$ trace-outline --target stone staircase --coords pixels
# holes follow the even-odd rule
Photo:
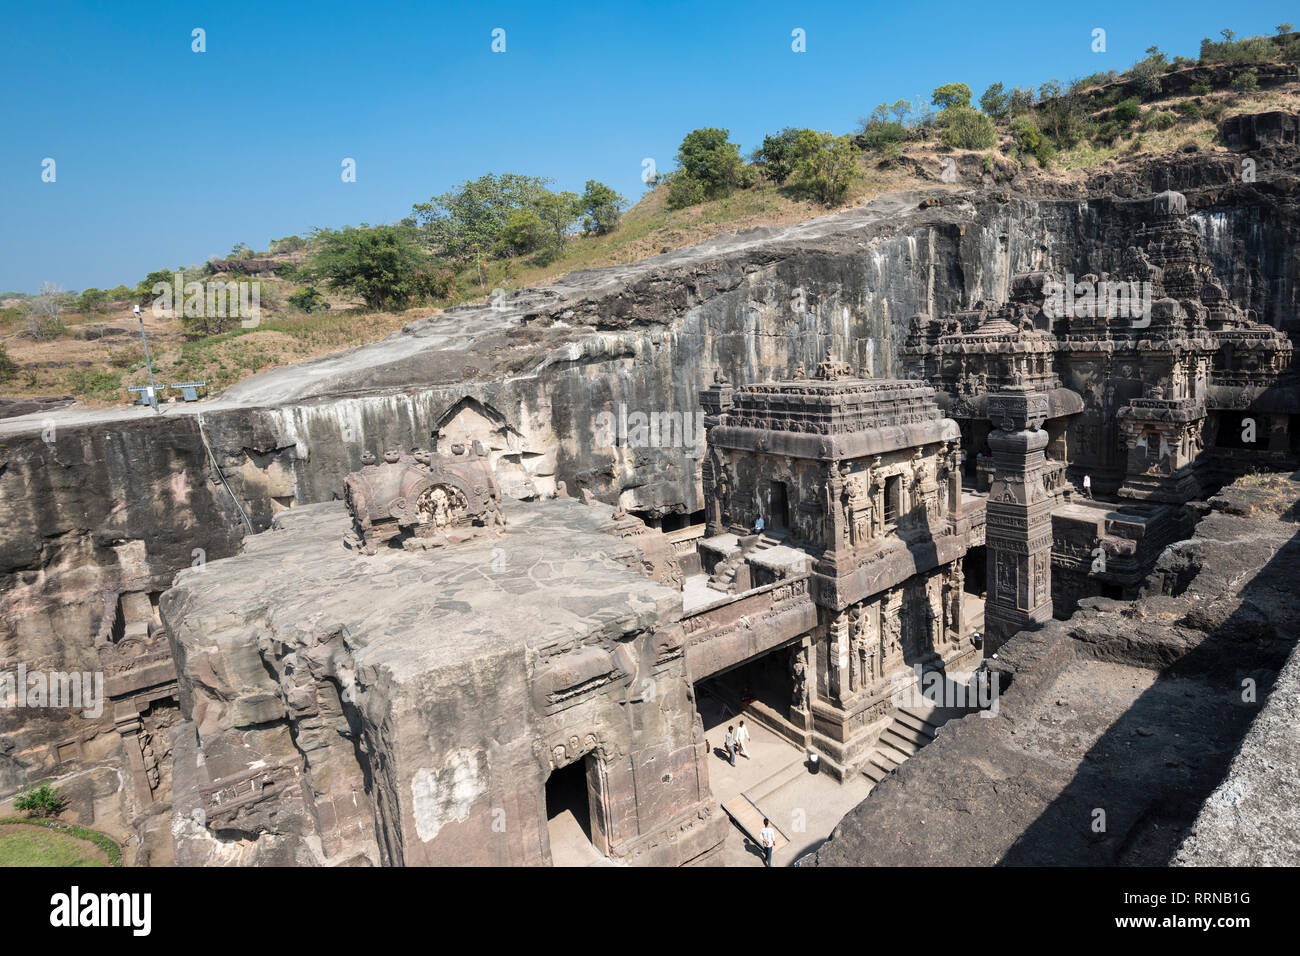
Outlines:
[[[718,565],[709,580],[709,586],[718,590],[730,590],[737,570],[746,559],[754,554],[782,544],[781,540],[765,532],[759,535],[752,548],[744,552],[738,552]]]
[[[910,757],[936,737],[939,728],[945,721],[938,710],[909,707],[897,711],[892,722],[882,733],[862,772],[874,783],[878,783]]]

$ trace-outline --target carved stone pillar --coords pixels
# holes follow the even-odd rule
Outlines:
[[[1052,617],[1051,586],[1051,549],[1052,545],[1051,498],[1043,486],[1044,453],[1049,436],[1040,428],[1048,413],[1048,396],[1025,389],[1012,389],[990,395],[987,407],[996,429],[987,438],[993,455],[994,474],[987,506],[986,531],[988,574],[985,621],[989,655],[1019,630],[1036,628]]]
[[[706,507],[706,535],[714,536],[725,532],[727,516],[725,512],[728,504],[727,498],[734,489],[726,488],[719,493],[719,465],[710,437],[714,426],[718,424],[720,417],[732,404],[733,387],[719,376],[713,384],[700,392],[700,402],[703,409],[707,453],[702,457],[701,472],[702,490]]]

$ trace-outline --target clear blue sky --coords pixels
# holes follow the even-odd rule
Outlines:
[[[151,270],[202,261],[242,241],[263,250],[270,239],[324,226],[397,221],[413,204],[489,171],[551,176],[560,187],[579,190],[589,177],[607,182],[633,202],[645,192],[639,176],[645,156],[667,170],[683,135],[697,126],[726,126],[747,153],[766,133],[791,124],[846,133],[881,100],[911,99],[944,82],[965,81],[978,95],[990,82],[1031,86],[1129,66],[1153,43],[1168,53],[1196,56],[1200,39],[1230,26],[1240,36],[1271,32],[1277,23],[1300,18],[1293,2],[1088,3],[738,3],[476,4],[351,2],[182,4],[40,2],[5,5],[0,68],[0,290],[35,291],[44,280],[73,289],[135,283]],[[207,53],[191,53],[191,29],[206,29]],[[1107,30],[1107,53],[1091,52],[1091,30]],[[340,181],[343,158],[357,160],[357,182]],[[806,30],[807,53],[791,52],[791,30]],[[491,52],[492,30],[506,30],[506,53]],[[56,160],[56,183],[40,181],[44,158]]]

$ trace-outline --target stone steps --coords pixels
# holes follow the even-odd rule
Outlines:
[[[932,721],[939,719],[934,711],[914,708],[907,708],[895,712],[893,721],[882,733],[861,772],[874,783],[878,783],[895,770],[904,762],[935,738],[939,724]]]

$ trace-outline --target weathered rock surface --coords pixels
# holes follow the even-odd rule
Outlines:
[[[609,507],[559,499],[511,506],[506,533],[428,552],[386,548],[367,558],[341,545],[351,521],[341,503],[308,506],[280,516],[273,530],[247,539],[244,554],[180,574],[161,607],[174,636],[183,709],[193,720],[177,729],[175,831],[178,862],[196,864],[537,864],[549,862],[544,791],[550,772],[584,759],[600,801],[593,808],[593,840],[617,860],[668,865],[695,861],[718,847],[724,822],[709,794],[702,727],[690,696],[682,645],[668,646],[654,628],[681,617],[681,594],[642,575],[638,537],[623,538]]]

